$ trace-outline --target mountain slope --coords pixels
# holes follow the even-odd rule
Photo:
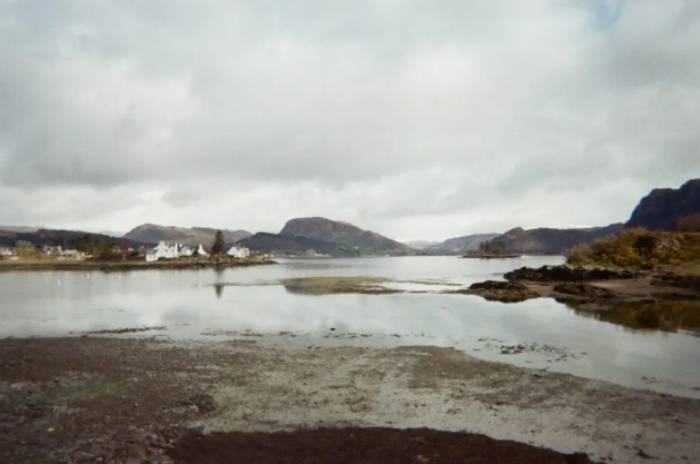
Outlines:
[[[33,232],[20,232],[8,230],[0,230],[0,245],[7,246],[15,246],[18,241],[25,241],[37,245],[61,245],[65,248],[73,248],[79,243],[84,246],[86,243],[105,242],[115,245],[125,244],[136,247],[143,245],[146,243],[132,239],[115,237],[103,234],[72,230],[46,229],[39,229]]]
[[[403,244],[409,247],[420,251],[432,246],[436,246],[442,242],[437,241],[421,240],[412,240],[410,241],[402,241]]]
[[[4,232],[27,233],[33,233],[41,229],[40,227],[18,226],[1,226],[0,224],[0,232]]]
[[[490,240],[498,236],[500,234],[490,233],[486,233],[482,234],[476,234],[457,237],[448,239],[443,242],[426,247],[421,251],[425,254],[430,255],[462,255],[469,251],[473,251],[476,250],[481,242]]]
[[[342,250],[334,243],[314,238],[298,236],[286,236],[272,233],[258,232],[252,236],[239,241],[238,243],[247,247],[254,253],[259,254],[269,254],[281,256],[301,256],[305,255],[312,256],[321,254],[335,257],[352,256],[346,250]]]
[[[700,213],[700,179],[695,179],[687,182],[678,189],[665,188],[652,190],[648,195],[643,198],[635,209],[625,227],[642,227],[652,230],[677,230],[682,227],[685,219]]]
[[[492,247],[504,247],[509,252],[536,255],[559,255],[575,245],[592,242],[601,238],[615,234],[624,228],[622,224],[612,224],[608,226],[580,229],[564,229],[542,228],[526,230],[519,228],[513,229],[491,240]]]
[[[416,254],[416,250],[396,241],[371,231],[365,230],[348,223],[335,221],[320,217],[311,217],[307,218],[297,218],[289,220],[278,235],[292,237],[305,237],[317,239],[333,243],[341,250],[348,255],[389,255],[396,256]]]
[[[217,229],[204,227],[195,227],[189,228],[170,226],[164,226],[148,223],[136,227],[124,235],[124,237],[130,239],[152,244],[157,244],[160,240],[181,242],[186,245],[195,246],[201,243],[207,247],[213,243]],[[250,237],[252,234],[244,230],[222,230],[224,236],[224,240],[227,245],[231,245],[243,239]]]

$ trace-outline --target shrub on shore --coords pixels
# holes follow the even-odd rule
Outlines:
[[[700,233],[692,232],[649,231],[640,227],[623,231],[610,237],[604,238],[592,243],[575,246],[567,254],[567,263],[574,265],[591,265],[609,267],[653,268],[659,266],[678,266],[700,260]]]

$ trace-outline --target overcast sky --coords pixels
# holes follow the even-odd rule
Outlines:
[[[125,231],[142,222],[278,231],[290,217],[317,215],[348,221],[399,239],[438,239],[475,232],[502,231],[514,227],[601,225],[626,220],[639,198],[654,187],[676,187],[689,178],[700,177],[700,2],[696,0],[441,0],[290,1],[174,0],[0,0],[0,224],[24,225]]]

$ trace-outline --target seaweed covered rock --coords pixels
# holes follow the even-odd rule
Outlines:
[[[510,303],[513,302],[521,302],[532,298],[536,298],[540,296],[537,292],[531,290],[522,284],[505,281],[495,281],[489,280],[484,282],[474,283],[467,289],[459,293],[471,294],[480,296],[489,301],[497,301]]]
[[[654,276],[651,283],[656,286],[666,286],[686,289],[698,291],[700,292],[700,275],[680,275],[669,273],[665,274],[658,274]]]
[[[522,280],[541,282],[575,282],[599,280],[624,279],[630,279],[636,277],[637,274],[624,270],[613,270],[607,269],[560,266],[543,266],[537,269],[533,268],[523,267],[507,273],[503,276],[509,281],[514,282]]]
[[[608,289],[582,282],[569,282],[560,284],[553,287],[553,291],[557,293],[567,295],[565,296],[580,297],[589,299],[610,298],[615,297],[615,293]]]

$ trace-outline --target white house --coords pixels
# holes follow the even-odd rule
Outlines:
[[[11,249],[7,247],[0,247],[0,257],[9,257],[13,255],[13,253]]]
[[[237,258],[248,258],[250,255],[250,250],[246,247],[242,245],[234,245],[228,250],[227,254],[230,256]]]
[[[43,254],[47,256],[59,256],[61,255],[63,250],[61,245],[56,246],[44,245],[42,249]]]
[[[145,256],[146,262],[152,262],[161,259],[174,259],[182,257],[205,256],[209,255],[200,243],[196,249],[179,243],[166,241],[161,241],[158,245],[151,250],[146,250]]]
[[[81,260],[85,257],[85,253],[81,252],[76,249],[66,249],[61,252],[60,256],[63,257],[71,259]]]
[[[160,241],[158,245],[153,249],[151,253],[146,253],[146,261],[150,262],[159,260],[160,258],[167,259],[173,259],[179,257],[179,253],[180,245],[176,243],[168,242],[164,241]]]
[[[195,254],[198,256],[209,256],[209,254],[204,248],[202,244],[199,244]]]
[[[179,249],[178,253],[180,257],[190,257],[194,255],[195,251],[195,250],[190,247],[185,245],[181,245]]]

